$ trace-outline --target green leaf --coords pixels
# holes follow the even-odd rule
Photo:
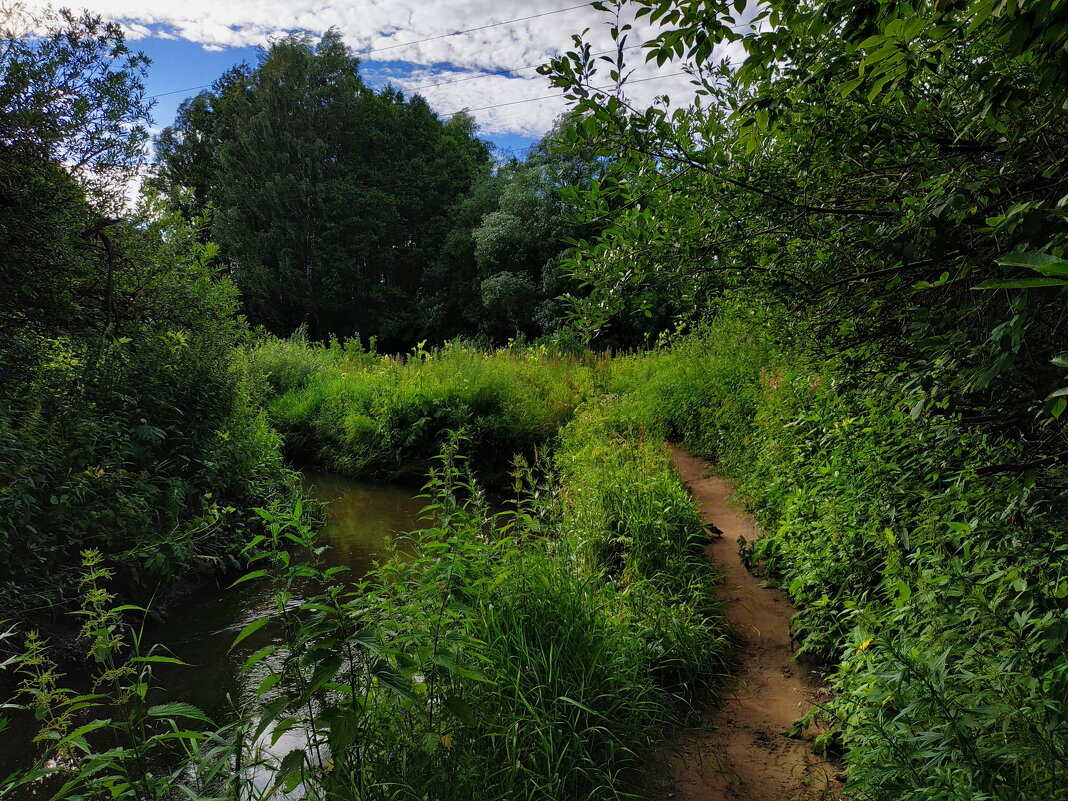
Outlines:
[[[1053,277],[1068,277],[1068,261],[1061,261],[1032,268],[1043,275]]]
[[[270,673],[262,679],[257,688],[256,693],[256,697],[261,697],[271,690],[282,678],[281,674],[277,673]]]
[[[237,646],[241,642],[265,626],[268,622],[270,618],[260,618],[247,625],[237,636],[231,645],[229,651],[233,651]]]
[[[864,82],[864,76],[860,76],[847,82],[841,87],[840,92],[841,96],[845,98],[854,91]]]
[[[287,753],[280,763],[278,774],[283,777],[287,778],[301,771],[304,765],[305,757],[305,753],[303,749],[294,749]]]
[[[333,680],[341,666],[342,660],[338,657],[332,656],[320,662],[309,682],[307,692],[312,693],[316,692],[320,689],[327,683]]]
[[[268,574],[266,570],[256,570],[258,571],[253,571],[242,576],[233,582],[230,586],[231,588],[235,587],[244,582],[264,577]]]
[[[444,703],[445,708],[464,724],[474,727],[477,723],[477,719],[473,710],[467,702],[461,698],[456,696],[446,696]]]
[[[137,663],[168,664],[173,664],[185,666],[189,666],[189,663],[177,658],[162,656],[144,656],[142,657],[131,657],[130,662]]]
[[[57,742],[56,747],[83,739],[85,735],[92,732],[109,726],[111,722],[110,718],[101,720],[96,720],[78,727]]]
[[[276,745],[279,740],[289,731],[298,726],[300,722],[296,717],[289,716],[280,720],[272,731],[270,742],[272,747]]]
[[[370,672],[382,685],[408,700],[417,701],[416,696],[412,689],[410,681],[404,677],[389,664],[383,660],[379,660],[370,667]]]
[[[242,666],[240,670],[240,674],[245,674],[254,666],[264,659],[268,657],[278,650],[278,646],[272,645],[260,649],[252,654],[248,658]]]
[[[587,706],[566,696],[562,696],[557,699],[561,702],[569,704],[582,710],[592,715],[598,716],[600,714]]]
[[[183,702],[172,702],[153,706],[148,709],[146,714],[150,717],[159,718],[164,718],[179,717],[197,720],[207,723],[212,723],[211,719],[201,710],[197,707],[191,704]]]
[[[264,706],[259,722],[251,738],[253,742],[258,740],[281,712],[291,703],[291,699],[286,697],[282,697]]]
[[[1068,261],[1050,254],[1035,252],[1027,253],[1012,253],[997,260],[998,265],[1025,267],[1039,272],[1046,275],[1068,276]]]
[[[1025,289],[1049,287],[1059,287],[1068,286],[1068,280],[1062,280],[1050,278],[1035,278],[1033,279],[1020,279],[997,281],[999,280],[993,280],[985,282],[972,289]]]

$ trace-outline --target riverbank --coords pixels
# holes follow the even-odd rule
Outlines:
[[[919,799],[931,786],[970,786],[1023,788],[1050,786],[1063,753],[1057,696],[1063,683],[1065,585],[1056,469],[1043,483],[975,468],[976,461],[1013,465],[1014,445],[907,403],[913,390],[857,380],[843,365],[786,353],[749,320],[724,316],[711,330],[666,349],[623,357],[565,357],[525,348],[486,353],[460,347],[386,358],[351,347],[276,342],[249,356],[249,371],[282,430],[316,448],[354,472],[406,471],[429,459],[430,528],[411,539],[412,558],[388,562],[351,591],[343,587],[308,598],[293,589],[319,568],[292,559],[286,543],[315,544],[300,506],[262,511],[264,535],[250,543],[249,586],[264,585],[286,635],[242,668],[257,681],[252,713],[231,719],[219,772],[249,757],[247,740],[299,730],[317,734],[271,768],[281,783],[367,798],[390,798],[387,787],[432,797],[498,797],[599,798],[629,791],[662,740],[721,691],[729,675],[733,641],[714,573],[704,560],[701,520],[662,442],[680,441],[737,483],[737,496],[765,533],[742,548],[745,563],[758,563],[797,607],[790,623],[799,652],[825,667],[831,693],[804,716],[819,745],[841,754],[851,793]],[[510,495],[503,509],[491,509],[476,473],[486,452],[513,454]],[[794,748],[773,732],[790,716],[786,702],[776,718],[739,727],[774,766]],[[799,675],[779,643],[749,681],[781,686]],[[235,638],[253,644],[263,622],[251,619]],[[954,766],[952,776],[917,769],[933,760]],[[1013,731],[1012,760],[991,731]],[[1013,670],[990,674],[990,648]],[[700,739],[702,747],[729,753],[733,743]],[[775,782],[749,776],[746,787]]]
[[[269,626],[231,650],[232,640],[250,623],[271,612],[273,598],[269,586],[230,586],[239,574],[224,575],[188,575],[155,600],[147,615],[128,610],[124,616],[132,627],[143,630],[143,649],[153,648],[186,664],[158,664],[151,678],[154,703],[177,700],[193,705],[220,724],[234,713],[233,705],[246,704],[255,697],[255,685],[240,670],[241,664],[263,646],[280,644],[279,633]],[[415,497],[420,490],[414,487],[374,485],[305,469],[301,484],[310,501],[323,504],[322,523],[316,539],[318,546],[328,548],[314,559],[326,569],[340,569],[346,581],[357,582],[391,555],[391,539],[397,534],[418,529],[424,501]],[[83,693],[92,691],[97,667],[87,650],[91,642],[80,636],[79,619],[68,617],[66,628],[41,632],[65,685]],[[31,743],[39,723],[26,714],[12,716],[10,729],[0,733],[0,777],[33,764],[38,748]],[[14,697],[20,677],[9,671],[1,671],[0,678],[7,681],[5,697]],[[299,587],[298,601],[315,594],[319,590],[310,585]],[[311,558],[311,554],[294,552],[294,558]]]
[[[250,758],[284,787],[314,794],[387,799],[390,786],[436,798],[597,797],[615,795],[638,775],[650,748],[723,680],[730,644],[713,591],[715,576],[700,559],[702,528],[662,444],[633,435],[615,418],[613,405],[588,407],[566,427],[552,461],[514,462],[514,499],[503,512],[491,512],[462,455],[463,438],[453,437],[428,482],[429,526],[406,539],[409,556],[388,561],[354,584],[338,582],[333,567],[301,563],[283,543],[289,540],[315,548],[298,507],[290,514],[263,513],[270,540],[250,544],[262,552],[236,590],[262,595],[263,603],[218,632],[242,685],[248,688],[236,718],[224,719],[226,729],[195,733],[215,712],[183,701],[139,710],[137,731],[156,732],[135,745],[153,753],[166,748],[167,734],[151,720],[156,716],[195,743],[231,730],[222,763],[191,757],[190,776],[215,775]],[[71,787],[100,787],[103,780],[132,771],[134,791],[148,798],[147,775],[113,755],[99,754],[78,762]],[[44,720],[62,740],[69,730],[58,698]],[[195,669],[159,666],[157,677],[179,675],[197,683]],[[168,698],[195,698],[195,687],[167,684]],[[259,747],[263,737],[284,743],[286,752],[273,755]],[[299,590],[306,581],[324,588],[310,597]],[[103,758],[115,774],[92,769]],[[225,792],[207,780],[198,791]],[[261,781],[240,771],[233,781]],[[203,653],[207,641],[202,636],[193,647]]]

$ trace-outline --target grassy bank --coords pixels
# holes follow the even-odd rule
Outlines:
[[[312,771],[310,779],[342,797],[471,799],[616,798],[637,777],[658,737],[716,689],[726,671],[729,643],[716,609],[703,594],[712,588],[712,575],[693,548],[675,553],[671,572],[641,558],[667,536],[682,546],[695,542],[703,529],[663,447],[621,439],[608,446],[596,441],[598,422],[583,415],[568,427],[576,442],[593,443],[602,456],[611,449],[610,481],[561,476],[559,484],[519,465],[517,502],[511,510],[490,517],[475,486],[446,458],[433,478],[435,526],[416,537],[417,558],[388,563],[373,581],[377,592],[360,593],[351,602],[366,622],[392,681],[380,681],[361,704],[360,733],[349,748],[333,748],[332,774]],[[616,501],[604,492],[608,484],[632,495],[634,516],[623,526],[585,516],[581,509],[611,509]],[[594,557],[609,540],[628,569],[618,572]],[[590,445],[562,445],[559,461],[585,461]],[[667,503],[678,508],[671,520],[659,518]]]
[[[543,349],[503,349],[489,353],[459,343],[427,351],[419,349],[406,356],[384,356],[365,349],[357,339],[325,346],[308,344],[298,337],[290,340],[270,339],[251,349],[247,357],[250,370],[263,377],[269,420],[285,437],[287,449],[294,455],[348,476],[382,479],[423,478],[442,442],[445,431],[464,429],[471,458],[480,470],[504,472],[514,453],[532,455],[535,447],[549,442],[591,392],[591,360],[552,355]]]
[[[491,513],[461,453],[469,441],[445,431],[444,455],[434,459],[428,491],[430,527],[413,535],[404,557],[392,559],[356,587],[292,560],[286,544],[315,545],[300,511],[265,513],[267,533],[249,543],[256,570],[247,579],[271,582],[277,603],[271,618],[282,631],[282,641],[255,654],[244,667],[260,686],[254,704],[220,729],[205,729],[199,712],[181,704],[147,708],[139,689],[150,685],[152,657],[125,659],[132,636],[113,637],[123,627],[94,600],[104,681],[130,717],[105,724],[135,745],[102,753],[90,747],[65,711],[87,700],[58,693],[39,649],[20,665],[23,678],[51,732],[46,759],[76,753],[78,766],[60,797],[116,791],[119,798],[162,798],[182,784],[195,797],[245,798],[259,740],[304,731],[303,745],[259,768],[273,775],[267,788],[304,786],[310,797],[358,799],[610,799],[625,794],[663,733],[713,696],[728,669],[730,641],[712,597],[715,577],[699,553],[704,530],[662,442],[643,438],[610,402],[585,404],[564,427],[552,456],[512,462],[513,498],[504,512]],[[142,767],[176,742],[185,743],[186,770],[149,777]],[[372,381],[407,370],[405,385],[418,376],[448,377],[452,371],[427,359],[374,371]],[[510,363],[521,378],[539,364],[527,354],[481,356],[491,366]],[[328,590],[298,606],[292,602],[294,583],[315,575]],[[462,351],[440,358],[450,368],[475,354]],[[494,412],[502,420],[518,419],[503,405]],[[509,396],[529,402],[527,393],[513,388]],[[548,361],[578,372],[577,363]]]

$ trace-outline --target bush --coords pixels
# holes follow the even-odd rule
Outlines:
[[[590,372],[577,360],[548,354],[544,349],[504,349],[487,353],[459,343],[430,351],[418,349],[407,357],[378,356],[359,347],[359,339],[327,346],[310,345],[300,339],[285,341],[271,339],[252,348],[247,356],[250,369],[264,378],[269,393],[268,410],[271,422],[284,434],[289,451],[348,476],[392,479],[422,477],[444,441],[444,431],[464,429],[469,438],[472,457],[482,470],[503,472],[515,452],[533,455],[535,448],[551,440],[591,390]]]
[[[966,425],[940,409],[937,396],[900,379],[865,373],[854,366],[802,357],[773,345],[772,327],[735,313],[724,315],[706,331],[668,351],[615,361],[610,372],[615,390],[631,392],[629,422],[654,435],[679,435],[693,451],[716,458],[719,468],[739,481],[739,494],[760,518],[765,532],[748,555],[778,579],[800,609],[792,624],[803,649],[825,660],[838,695],[815,714],[832,724],[833,737],[845,746],[851,787],[862,799],[1067,798],[1061,777],[1068,748],[1068,720],[1061,700],[1068,695],[1068,583],[1064,582],[1065,540],[1064,467],[1053,466],[1041,474],[1022,466],[1018,444]]]

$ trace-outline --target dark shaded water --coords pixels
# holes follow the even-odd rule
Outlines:
[[[234,638],[248,624],[274,612],[274,596],[269,581],[244,583],[232,589],[210,589],[193,594],[174,605],[166,622],[150,628],[145,639],[160,644],[191,666],[157,668],[154,682],[160,689],[159,697],[193,703],[221,723],[231,717],[230,710],[252,699],[261,675],[241,676],[239,670],[249,655],[277,640],[269,625],[230,650]],[[419,528],[419,513],[424,504],[411,489],[361,483],[325,473],[306,471],[303,482],[310,494],[326,504],[327,520],[318,540],[330,548],[320,557],[326,567],[341,566],[349,568],[345,575],[354,580],[366,575],[375,562],[386,558],[389,535]],[[0,776],[28,766],[34,757],[32,720],[15,715],[10,730],[0,734]],[[69,674],[66,684],[87,685],[89,678]],[[286,743],[280,742],[277,747],[284,754]]]

